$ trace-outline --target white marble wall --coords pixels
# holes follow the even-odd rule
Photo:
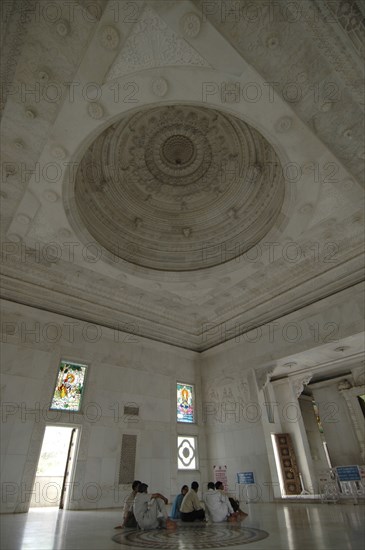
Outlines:
[[[184,381],[196,384],[196,393],[200,396],[200,380],[195,353],[144,339],[137,335],[133,337],[107,329],[72,319],[3,301],[2,306],[2,399],[3,403],[1,475],[3,485],[2,512],[21,512],[27,510],[45,426],[55,424],[73,425],[79,428],[80,434],[69,508],[78,509],[120,506],[126,493],[130,491],[129,486],[118,486],[118,476],[122,434],[137,434],[136,477],[148,483],[152,491],[160,491],[168,497],[179,492],[181,484],[196,478],[200,481],[201,471],[187,475],[177,472],[176,436],[181,429],[176,422],[176,381]],[[60,359],[89,364],[82,414],[48,411]],[[183,426],[184,433],[197,434],[201,458],[200,466],[204,469],[205,443],[200,423],[193,426]],[[136,403],[140,408],[140,418],[124,417],[123,408],[126,403]],[[74,325],[73,334],[69,328],[73,321]]]
[[[272,451],[271,434],[283,430],[283,418],[277,415],[273,423],[269,423],[262,389],[276,365],[299,354],[304,362],[307,352],[325,347],[321,340],[314,341],[314,334],[309,328],[315,321],[321,326],[334,319],[339,326],[338,339],[347,338],[363,329],[358,295],[361,290],[355,287],[278,320],[272,332],[265,326],[260,337],[255,333],[223,344],[200,354],[112,330],[6,301],[2,301],[2,440],[1,473],[3,485],[2,512],[20,512],[27,511],[44,431],[46,425],[59,424],[77,426],[80,434],[73,480],[74,484],[69,507],[74,509],[119,507],[130,487],[117,485],[122,434],[137,434],[136,477],[148,483],[152,491],[158,490],[170,497],[178,493],[182,484],[197,480],[202,488],[213,476],[213,466],[227,466],[229,488],[236,491],[236,473],[253,470],[258,484],[257,500],[267,501],[280,494],[273,492],[272,483],[278,483]],[[48,411],[60,359],[89,364],[82,414],[57,413]],[[194,425],[179,425],[176,421],[176,381],[195,382],[198,405],[198,422]],[[192,472],[177,471],[176,434],[198,435],[199,470]],[[303,472],[310,482],[310,451],[303,426],[294,435],[294,446],[298,449]],[[301,339],[294,341],[283,336],[282,326],[295,321],[304,331]],[[138,422],[123,417],[123,406],[133,401],[141,407]],[[342,454],[342,443],[335,461],[342,464],[356,461],[355,453]]]
[[[346,402],[338,390],[337,386],[338,382],[322,387],[313,387],[313,396],[319,407],[319,413],[324,433],[324,437],[327,443],[331,461],[333,467],[337,466],[357,464],[361,464],[362,460],[360,448]]]
[[[264,481],[271,481],[266,453],[265,439],[261,419],[263,411],[258,404],[255,383],[252,372],[245,372],[242,368],[241,372],[237,372],[237,378],[230,376],[216,376],[204,382],[203,402],[204,412],[203,418],[207,436],[208,474],[208,481],[214,480],[214,466],[227,466],[227,474],[229,491],[238,495],[239,489],[237,485],[237,473],[245,471],[253,471],[258,486],[250,491],[250,496],[258,500],[267,500],[265,493],[269,491],[268,487],[263,484]]]
[[[203,399],[214,404],[209,404],[206,428],[209,462],[209,473],[214,464],[227,464],[229,483],[234,485],[237,471],[253,471],[260,486],[257,492],[259,500],[268,501],[281,496],[270,434],[285,432],[291,433],[300,469],[307,489],[314,490],[315,478],[312,466],[312,459],[303,421],[301,417],[298,397],[304,386],[290,381],[287,374],[280,374],[284,379],[279,388],[268,381],[275,373],[277,367],[295,358],[305,380],[308,361],[315,364],[314,355],[306,354],[318,350],[317,361],[325,363],[336,354],[333,350],[343,338],[347,338],[363,330],[363,318],[361,310],[361,287],[359,286],[316,303],[279,319],[272,323],[210,350],[202,354],[202,371]],[[224,387],[228,396],[231,388],[233,394],[228,400],[236,403],[241,413],[236,418],[232,415],[221,418],[212,412],[216,408],[225,407]],[[328,323],[335,323],[337,328],[335,342],[326,342],[324,337],[314,333],[311,327],[316,326],[321,331]],[[277,403],[272,424],[268,420],[263,389],[266,384],[270,391],[270,401]],[[300,328],[300,338],[294,338],[284,329],[291,325]],[[293,421],[289,418],[287,404],[294,403],[297,416]],[[354,457],[339,451],[342,465]],[[253,415],[250,422],[249,413]],[[291,413],[295,412],[292,406]]]

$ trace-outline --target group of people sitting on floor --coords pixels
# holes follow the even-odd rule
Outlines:
[[[125,501],[123,511],[123,523],[115,528],[139,528],[146,530],[161,528],[176,529],[176,523],[172,520],[180,519],[184,522],[192,522],[196,520],[205,521],[209,518],[212,522],[235,521],[240,517],[242,518],[248,516],[239,507],[238,501],[229,497],[225,494],[222,482],[208,482],[208,490],[204,496],[204,509],[197,495],[199,486],[198,482],[193,480],[190,491],[186,484],[181,489],[181,493],[175,498],[169,518],[166,509],[169,500],[159,493],[148,494],[148,485],[136,480],[132,484],[132,491]]]

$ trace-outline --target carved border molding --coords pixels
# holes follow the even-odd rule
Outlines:
[[[193,320],[194,309],[187,309],[185,314],[182,307],[176,308],[171,304],[147,302],[148,292],[144,292],[143,299],[132,296],[127,289],[123,291],[123,302],[120,301],[121,289],[103,287],[102,293],[99,285],[94,287],[91,282],[88,290],[94,289],[94,299],[91,303],[89,294],[85,292],[85,286],[82,281],[69,281],[66,292],[62,272],[55,279],[55,274],[50,274],[46,266],[32,266],[26,263],[14,262],[2,266],[2,298],[22,303],[35,307],[40,304],[46,310],[78,318],[113,328],[119,323],[138,325],[142,336],[196,351],[204,351],[234,339],[247,332],[307,306],[331,295],[336,295],[338,291],[330,281],[323,282],[323,286],[312,293],[303,285],[301,294],[294,303],[289,295],[284,304],[281,296],[271,300],[270,312],[264,298],[261,306],[244,313],[230,321],[223,318],[213,318],[206,326],[205,332],[201,331],[202,325]],[[229,326],[235,327],[237,322],[241,333],[237,334],[228,331],[226,341],[222,337],[222,332],[218,330],[212,331],[212,327]],[[347,278],[350,286],[363,282],[362,270]],[[20,274],[23,280],[19,280]]]

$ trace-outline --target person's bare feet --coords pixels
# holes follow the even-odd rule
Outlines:
[[[228,518],[228,522],[236,522],[237,520],[237,516],[234,514],[230,515]]]
[[[124,527],[121,525],[117,526],[113,529],[121,529]]]
[[[177,527],[176,523],[172,520],[169,518],[167,518],[166,521],[166,529],[171,530],[175,530]]]

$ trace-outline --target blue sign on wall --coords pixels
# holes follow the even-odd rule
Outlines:
[[[240,472],[242,473],[237,473],[237,480],[239,484],[253,484],[255,483],[254,479],[254,475],[253,472]]]
[[[341,467],[336,467],[337,474],[339,479],[339,481],[343,482],[346,481],[360,481],[361,479],[360,472],[358,466],[343,466]]]

